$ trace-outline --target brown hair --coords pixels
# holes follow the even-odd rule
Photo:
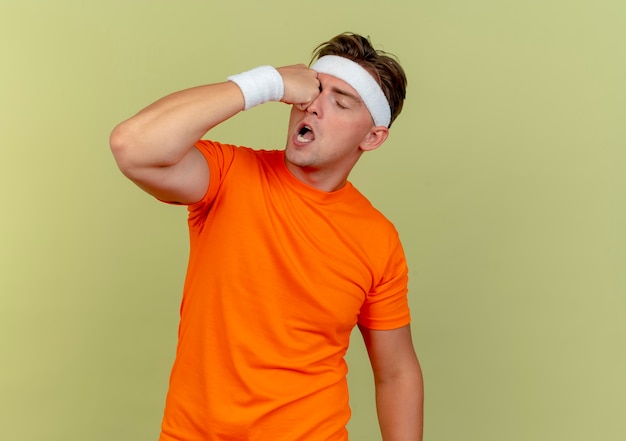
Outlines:
[[[391,111],[391,120],[389,127],[401,112],[406,94],[407,79],[404,71],[394,55],[374,49],[369,37],[347,32],[343,33],[320,45],[314,50],[313,60],[329,55],[341,56],[357,63],[373,75],[380,86],[390,105]]]

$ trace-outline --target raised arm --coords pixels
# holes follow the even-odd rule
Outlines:
[[[420,366],[414,350],[411,336],[410,325],[398,329],[381,331],[360,327],[372,366],[375,384],[377,413],[383,441],[421,441],[423,436],[423,380]]]
[[[110,145],[118,166],[126,176],[147,192],[164,201],[184,203],[192,203],[201,199],[207,189],[209,180],[209,170],[205,159],[193,145],[209,130],[244,109],[245,101],[241,90],[234,82],[229,81],[187,89],[164,97],[115,127],[110,138]],[[284,83],[284,94],[281,101],[291,104],[309,103],[319,94],[319,84],[315,73],[302,64],[278,69]],[[264,87],[262,81],[257,87]]]

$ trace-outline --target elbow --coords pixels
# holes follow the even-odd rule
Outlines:
[[[133,139],[132,132],[129,128],[127,122],[122,122],[115,127],[110,134],[109,145],[114,158],[117,165],[124,175],[130,178],[135,167],[133,164],[136,162],[133,158],[137,148],[136,143]]]

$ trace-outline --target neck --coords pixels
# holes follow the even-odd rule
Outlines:
[[[339,174],[335,175],[328,170],[320,168],[301,166],[296,165],[286,160],[285,164],[290,173],[299,180],[304,183],[321,191],[328,192],[333,192],[342,188],[347,184],[348,174]]]

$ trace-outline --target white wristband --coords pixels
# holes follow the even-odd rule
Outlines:
[[[226,79],[235,83],[240,88],[244,98],[244,110],[247,110],[257,105],[270,101],[280,101],[284,93],[284,84],[280,74],[273,66],[261,66],[254,69],[238,74],[230,76]]]

